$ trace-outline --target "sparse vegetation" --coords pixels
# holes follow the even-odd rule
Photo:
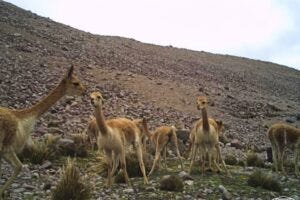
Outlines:
[[[264,167],[264,162],[257,154],[253,153],[247,153],[246,158],[246,162],[247,166],[260,167]]]
[[[238,162],[237,158],[233,155],[226,155],[225,158],[225,163],[229,165],[237,165],[238,163]]]
[[[85,145],[81,144],[72,143],[72,144],[61,146],[59,148],[60,154],[64,156],[77,157],[85,157],[89,154],[88,153],[87,149]]]
[[[126,155],[126,162],[127,170],[129,177],[142,177],[143,175],[140,169],[139,162],[137,156],[135,152],[128,152]],[[143,153],[143,157],[146,173],[148,173],[151,169],[152,164],[152,160],[150,155],[146,153]]]
[[[54,190],[52,192],[52,199],[55,200],[85,200],[90,198],[90,185],[87,184],[85,180],[82,179],[78,167],[75,166],[75,161],[68,158],[66,165],[62,167],[61,179]]]
[[[69,156],[73,157],[77,156],[82,157],[86,157],[88,153],[87,152],[87,147],[84,142],[82,144],[82,140],[78,140],[67,143],[61,143],[59,142],[61,138],[60,136],[55,136],[51,134],[47,134],[44,138],[34,140],[32,144],[30,145],[25,145],[24,149],[23,150],[19,155],[19,157],[21,161],[26,161],[35,164],[41,164],[46,160],[52,160],[60,156]]]
[[[55,154],[57,153],[56,149],[45,140],[35,140],[32,145],[26,145],[23,150],[19,155],[20,160],[22,161],[26,161],[30,162],[34,164],[41,164],[46,160],[51,160],[55,158]]]
[[[167,175],[163,177],[162,178],[160,182],[159,188],[162,190],[173,191],[181,192],[183,190],[184,184],[183,186],[183,181],[176,175]]]
[[[126,183],[125,179],[124,172],[122,169],[121,171],[119,171],[115,177],[115,183]]]
[[[248,180],[248,184],[253,187],[261,187],[265,189],[274,191],[279,192],[281,192],[281,187],[278,181],[270,174],[266,174],[259,170],[258,170],[254,172],[250,175]]]

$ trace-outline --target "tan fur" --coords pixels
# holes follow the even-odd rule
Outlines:
[[[135,125],[136,125],[139,130],[139,137],[141,141],[143,148],[144,153],[146,153],[146,144],[149,137],[150,139],[150,134],[148,129],[146,119],[137,119],[133,120],[133,121]]]
[[[152,134],[148,134],[152,143],[155,147],[155,156],[151,170],[148,175],[149,176],[154,172],[155,168],[157,165],[157,163],[159,168],[160,163],[160,159],[161,153],[164,149],[164,153],[165,167],[166,169],[166,158],[167,144],[171,143],[172,142],[176,149],[176,152],[181,165],[181,170],[183,170],[183,164],[178,147],[178,142],[176,133],[176,129],[173,125],[172,127],[168,126],[160,126],[162,127],[158,127]]]
[[[98,131],[97,123],[95,117],[93,117],[89,120],[87,129],[86,133],[88,138],[88,141],[94,151],[95,147],[96,143],[97,143]]]
[[[110,187],[112,186],[112,177],[116,171],[118,167],[119,162],[121,163],[121,167],[124,172],[126,183],[130,185],[130,182],[127,171],[126,167],[125,152],[125,148],[126,144],[133,144],[136,148],[137,155],[138,157],[141,170],[144,176],[144,183],[147,184],[148,180],[146,175],[145,168],[142,155],[142,147],[139,135],[140,135],[138,128],[133,121],[125,118],[121,118],[115,119],[105,120],[102,110],[103,98],[100,92],[94,92],[90,94],[91,101],[95,108],[95,116],[99,131],[99,135],[97,139],[98,148],[103,150],[105,153],[109,162],[108,171],[108,175],[107,186]]]
[[[62,97],[66,94],[82,94],[85,89],[79,81],[73,74],[73,65],[69,70],[67,74],[58,85],[57,87],[50,92],[50,94],[34,105],[32,107],[20,110],[13,110],[5,108],[0,108],[0,166],[2,158],[8,162],[14,169],[12,176],[10,177],[0,189],[0,199],[3,194],[4,190],[10,186],[21,170],[22,164],[17,157],[17,153],[21,152],[26,142],[30,139],[30,135],[32,132],[39,117],[44,113],[54,104]]]
[[[213,119],[209,119],[207,115],[207,107],[208,101],[206,97],[200,96],[197,100],[197,108],[202,111],[202,119],[197,122],[194,126],[191,133],[191,140],[192,144],[191,155],[191,160],[189,172],[191,172],[197,153],[199,152],[202,163],[202,172],[204,172],[204,159],[208,154],[209,167],[212,171],[212,162],[219,171],[221,170],[216,161],[216,159],[220,159],[221,162],[226,172],[229,173],[226,167],[224,160],[222,159],[221,152],[219,144],[219,134],[221,126],[219,127],[218,123]]]
[[[298,162],[300,154],[300,129],[289,125],[285,124],[278,123],[271,126],[268,131],[267,134],[272,146],[273,160],[273,162],[275,166],[276,172],[278,172],[278,170],[283,170],[281,171],[285,172],[283,165],[284,154],[284,150],[287,148],[293,147],[294,149],[294,157],[295,173],[298,177],[299,175],[299,169]]]

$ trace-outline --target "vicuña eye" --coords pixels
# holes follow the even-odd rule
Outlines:
[[[75,86],[79,86],[79,83],[78,82],[74,82],[73,85]]]

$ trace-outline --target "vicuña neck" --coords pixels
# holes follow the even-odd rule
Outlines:
[[[148,138],[151,139],[152,135],[149,130],[148,127],[148,125],[146,124],[142,125],[144,126],[145,133]]]
[[[209,132],[210,127],[209,129],[209,123],[208,119],[207,112],[206,108],[203,108],[202,111],[202,115],[203,125],[203,129],[205,132]]]
[[[29,108],[19,110],[15,110],[16,115],[21,118],[33,117],[38,118],[42,115],[61,98],[65,95],[65,92],[66,88],[64,80],[62,81],[61,81],[59,85],[55,88],[45,97],[40,101],[31,107]]]
[[[96,120],[100,133],[100,134],[105,135],[107,134],[108,130],[107,126],[105,122],[104,114],[103,113],[101,105],[100,107],[95,108],[95,116]]]

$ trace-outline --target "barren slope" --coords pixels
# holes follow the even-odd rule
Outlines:
[[[94,35],[54,22],[18,8],[10,4],[0,1],[0,98],[1,106],[7,106],[13,108],[19,108],[31,105],[44,95],[57,84],[62,75],[71,64],[76,65],[76,72],[88,87],[89,91],[99,89],[104,93],[106,100],[106,107],[105,114],[110,117],[123,116],[134,118],[144,116],[148,118],[152,128],[162,124],[182,123],[187,127],[191,127],[193,121],[199,117],[200,113],[196,110],[195,97],[204,94],[208,96],[211,101],[209,114],[216,118],[221,119],[226,123],[226,134],[234,138],[238,138],[245,143],[266,145],[267,141],[265,136],[266,126],[275,121],[283,121],[300,113],[300,72],[290,68],[272,63],[225,55],[219,55],[182,49],[145,44],[131,39]],[[51,119],[60,120],[61,133],[76,132],[85,128],[88,115],[92,114],[89,102],[85,99],[81,102],[62,101],[49,112],[40,122],[36,135],[58,130],[48,130],[47,125]],[[300,124],[296,119],[295,126]]]

